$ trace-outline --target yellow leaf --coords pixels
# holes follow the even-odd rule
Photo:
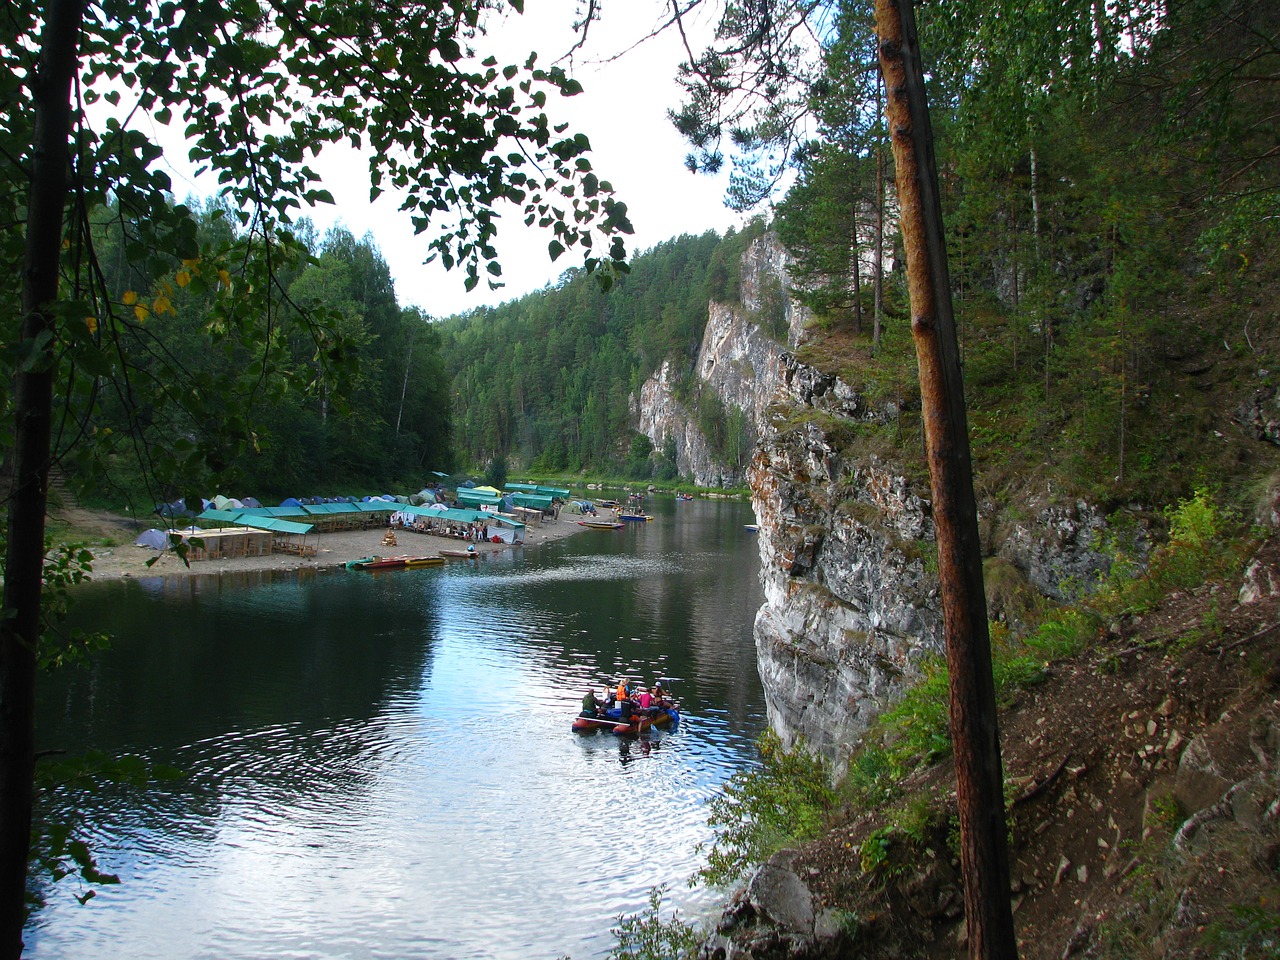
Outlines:
[[[96,317],[92,316],[88,316],[84,318],[85,324],[91,334],[96,333],[98,325]]]
[[[185,288],[190,282],[191,277],[190,274],[186,269],[177,271],[175,275],[175,281],[180,288]]]
[[[219,282],[229,287],[231,283],[231,278],[229,272],[223,268],[218,271],[218,276]]]
[[[153,300],[153,309],[158,314],[171,313],[175,313],[168,297],[163,295]]]
[[[124,293],[122,299],[123,304],[127,306],[133,306],[137,301],[137,292],[130,290]]]
[[[144,304],[138,304],[134,306],[134,315],[139,322],[144,322],[150,312]]]

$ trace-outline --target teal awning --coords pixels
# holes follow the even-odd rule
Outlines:
[[[512,496],[512,501],[515,506],[541,510],[546,510],[552,507],[553,498],[548,495],[538,495],[527,493],[514,493]]]
[[[524,527],[525,524],[491,512],[470,509],[458,508],[443,510],[434,510],[421,506],[406,506],[401,508],[403,512],[430,519],[435,518],[458,523],[477,523],[515,527]]]
[[[460,502],[470,505],[497,505],[502,499],[500,494],[479,493],[465,488],[461,488],[457,490],[456,499]]]
[[[356,504],[348,502],[337,502],[309,505],[305,504],[301,507],[306,514],[317,516],[359,512],[359,508]]]
[[[253,517],[251,518],[242,518],[236,521],[237,524],[261,528],[280,533],[304,535],[313,530],[314,524],[305,524],[273,517]]]
[[[222,510],[212,509],[204,511],[197,519],[215,521],[221,523],[247,527],[275,532],[304,535],[313,530],[313,525],[298,523],[264,515],[258,512],[256,508],[247,508],[243,510]]]

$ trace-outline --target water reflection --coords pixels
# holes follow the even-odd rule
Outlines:
[[[670,882],[674,901],[686,912],[710,908],[715,897],[683,888],[707,834],[703,806],[720,783],[748,760],[764,714],[750,635],[759,598],[754,541],[740,532],[748,512],[742,504],[665,502],[649,507],[657,520],[502,555],[501,561],[373,576],[340,572],[115,584],[96,589],[81,613],[119,639],[89,670],[48,684],[40,718],[42,748],[95,746],[113,753],[132,751],[186,771],[181,782],[142,791],[122,788],[56,796],[51,816],[81,812],[101,864],[124,880],[82,909],[59,883],[29,930],[28,957],[114,956],[125,944],[131,957],[594,957],[607,953],[616,916],[643,908],[649,886]],[[686,722],[633,742],[604,732],[574,736],[567,728],[581,694],[621,675],[644,681],[673,676]]]

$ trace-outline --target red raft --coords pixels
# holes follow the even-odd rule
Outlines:
[[[598,717],[580,714],[573,719],[572,730],[579,732],[590,732],[603,729],[610,730],[617,735],[637,735],[653,727],[668,728],[676,726],[679,721],[679,711],[673,707],[662,707],[655,716],[643,716],[637,712],[632,714],[629,720],[622,720],[620,708],[614,707]]]

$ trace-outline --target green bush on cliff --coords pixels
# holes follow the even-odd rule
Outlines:
[[[758,741],[762,765],[732,776],[721,793],[710,801],[708,822],[717,832],[704,866],[695,877],[714,886],[725,886],[739,879],[752,867],[786,846],[817,837],[825,827],[837,798],[831,783],[829,764],[806,749],[802,742],[787,751],[776,734],[767,730]]]

